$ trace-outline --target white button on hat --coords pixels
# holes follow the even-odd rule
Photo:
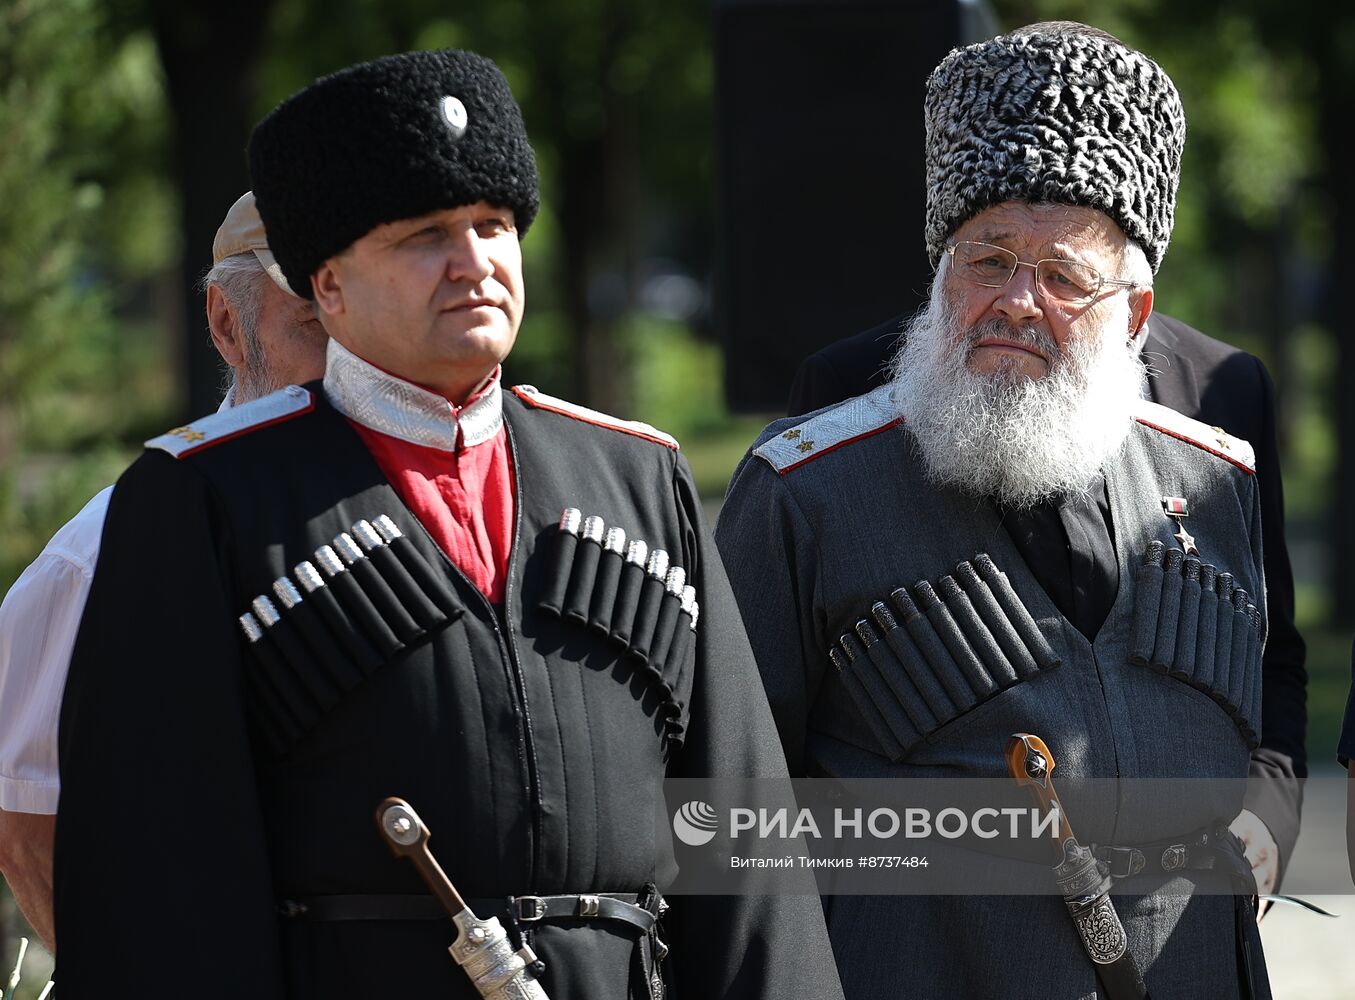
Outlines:
[[[456,97],[448,95],[442,99],[440,110],[444,119],[447,123],[454,136],[459,137],[464,133],[468,123],[468,114],[465,105]]]

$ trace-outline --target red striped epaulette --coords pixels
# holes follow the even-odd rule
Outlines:
[[[315,409],[311,391],[297,385],[289,385],[264,397],[228,408],[173,429],[144,443],[146,448],[162,450],[178,458],[183,458],[229,440],[274,424],[300,416]]]
[[[1227,433],[1220,427],[1208,425],[1155,402],[1140,399],[1134,415],[1136,420],[1143,425],[1188,443],[1234,465],[1250,474],[1255,474],[1256,461],[1254,450],[1250,443]]]
[[[780,474],[784,475],[828,453],[902,424],[904,419],[891,399],[891,388],[887,384],[864,395],[850,399],[815,414],[798,424],[770,438],[754,449],[754,454],[768,463]]]
[[[536,387],[529,385],[516,385],[510,390],[526,404],[534,408],[560,414],[576,420],[628,434],[678,450],[680,445],[675,438],[646,423],[618,418],[541,392]]]

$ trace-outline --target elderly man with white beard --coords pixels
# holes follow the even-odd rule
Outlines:
[[[1118,921],[1128,959],[1113,964],[1094,933],[1080,933],[1059,895],[835,896],[825,906],[846,997],[1064,998],[1146,996],[1269,997],[1252,908],[1255,885],[1229,823],[1239,816],[1250,751],[1257,746],[1265,607],[1257,490],[1249,445],[1142,398],[1144,365],[1130,344],[1153,310],[1153,278],[1169,243],[1185,126],[1177,91],[1158,64],[1098,30],[1064,23],[1037,26],[953,52],[934,71],[927,90],[927,243],[937,267],[929,307],[911,322],[890,383],[860,398],[768,426],[735,472],[716,534],[761,670],[793,776],[845,778],[1008,778],[1004,752],[1012,733],[1038,734],[1056,757],[1060,779],[1212,779],[1172,810],[1137,808],[1126,791],[1117,810],[1068,816],[1097,859]],[[907,942],[907,960],[880,942]]]

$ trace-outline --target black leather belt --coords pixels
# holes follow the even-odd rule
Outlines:
[[[477,915],[508,914],[520,924],[574,920],[622,921],[646,933],[654,928],[663,905],[656,895],[652,910],[637,904],[639,897],[634,893],[597,893],[593,894],[530,895],[467,899],[466,903]],[[279,901],[278,912],[287,919],[315,921],[413,921],[451,919],[439,900],[429,895],[372,894],[368,895],[333,895],[296,897]]]
[[[639,905],[637,894],[581,894],[545,896],[524,895],[511,898],[510,904],[518,921],[524,923],[578,919],[601,920],[618,920],[632,925],[644,932],[650,931],[657,921],[659,915]]]
[[[1226,827],[1210,826],[1181,837],[1135,845],[1092,845],[1093,854],[1107,866],[1108,874],[1115,878],[1127,878],[1146,872],[1150,874],[1168,874],[1189,870],[1211,870],[1217,867],[1233,868],[1228,857],[1221,865],[1221,852],[1241,853],[1235,846],[1235,839]]]

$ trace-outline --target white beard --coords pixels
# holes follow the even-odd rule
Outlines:
[[[904,345],[892,363],[892,398],[914,437],[929,481],[1023,509],[1050,498],[1086,492],[1103,465],[1118,451],[1129,433],[1147,373],[1124,335],[1107,330],[1079,338],[1060,352],[1050,335],[996,318],[967,331],[958,330],[955,315],[942,292],[939,274],[928,306],[910,321],[904,332]],[[1035,347],[1052,360],[1046,376],[1032,380],[1004,366],[992,374],[973,373],[966,365],[974,341],[992,332]]]
[[[261,398],[283,387],[286,383],[281,382],[272,372],[257,336],[246,332],[243,336],[243,361],[241,366],[235,373],[235,393],[232,402],[239,404]]]

